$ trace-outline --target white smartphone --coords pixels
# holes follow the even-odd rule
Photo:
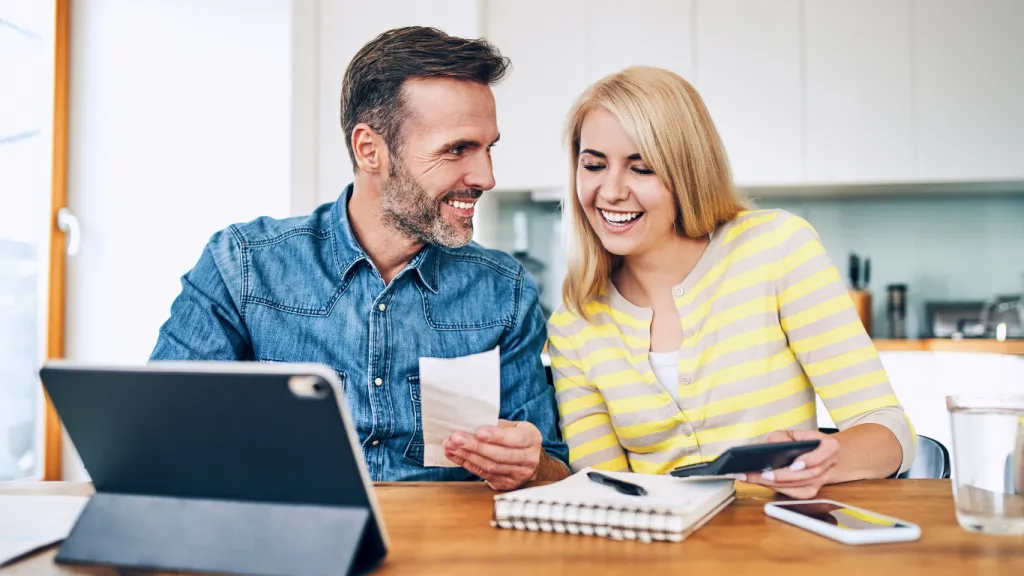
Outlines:
[[[854,545],[914,541],[920,538],[921,532],[919,526],[909,522],[830,500],[805,500],[801,501],[787,501],[767,503],[764,508],[766,515],[845,544]]]

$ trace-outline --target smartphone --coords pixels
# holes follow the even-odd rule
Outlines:
[[[776,501],[766,504],[764,508],[766,515],[794,525],[825,537],[851,545],[914,541],[920,538],[921,530],[916,524],[831,500]]]
[[[819,440],[755,444],[733,447],[720,454],[715,460],[673,469],[670,474],[677,477],[714,476],[726,474],[760,472],[765,470],[785,468],[791,465],[798,456],[815,449],[821,444]]]

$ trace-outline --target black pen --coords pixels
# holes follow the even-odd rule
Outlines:
[[[590,480],[613,488],[621,493],[633,496],[643,496],[647,495],[647,491],[643,487],[607,476],[591,470],[587,475]]]

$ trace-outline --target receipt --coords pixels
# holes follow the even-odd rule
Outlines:
[[[458,466],[445,457],[443,443],[450,435],[458,431],[473,433],[482,426],[497,426],[500,404],[500,350],[496,348],[486,352],[450,359],[423,357],[419,359],[422,427],[424,440],[424,466],[454,467]]]

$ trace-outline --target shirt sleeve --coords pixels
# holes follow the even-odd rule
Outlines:
[[[569,448],[569,463],[574,472],[587,467],[612,471],[629,471],[628,460],[613,427],[605,400],[601,392],[589,383],[574,339],[565,332],[564,322],[582,322],[567,311],[554,314],[549,324],[549,351],[562,432]]]
[[[911,466],[916,455],[916,435],[892,388],[879,356],[854,307],[846,285],[825,251],[815,230],[805,220],[794,216],[781,224],[792,230],[779,261],[777,293],[781,324],[792,351],[839,429],[844,430],[859,424],[872,423],[884,426],[894,433],[901,446],[904,458],[898,472],[903,473]]]
[[[520,306],[515,329],[509,330],[500,343],[502,392],[500,418],[511,421],[527,421],[533,423],[542,434],[542,446],[546,454],[568,465],[568,449],[559,435],[554,392],[548,381],[541,357],[546,336],[545,322],[540,308],[537,290],[525,269],[521,269]]]
[[[172,304],[170,316],[160,328],[158,338],[150,357],[150,361],[175,360],[252,360],[252,348],[248,331],[214,255],[214,251],[218,250],[227,258],[234,239],[224,237],[223,233],[219,233],[219,247],[214,239],[205,248],[196,265],[181,278],[182,290]]]

